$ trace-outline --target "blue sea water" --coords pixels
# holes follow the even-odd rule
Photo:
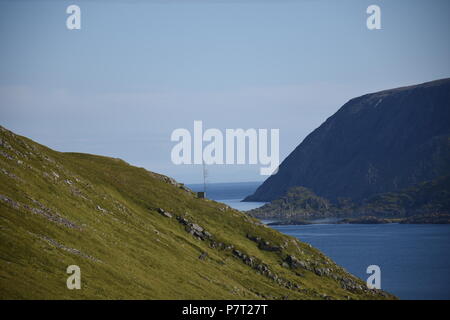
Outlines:
[[[411,225],[395,224],[369,225],[347,224],[316,224],[300,226],[274,226],[273,228],[283,233],[293,236],[319,249],[348,271],[364,280],[369,276],[366,272],[366,268],[370,265],[378,265],[381,270],[381,288],[403,299],[450,299],[450,225]]]
[[[254,192],[261,183],[262,182],[242,182],[240,183],[217,183],[207,184],[206,188],[207,198],[225,203],[231,207],[239,210],[246,211],[256,208],[264,204],[264,202],[242,202],[242,199],[249,195],[253,194]],[[194,191],[203,191],[204,187],[203,184],[189,184],[188,187]]]
[[[378,265],[381,269],[381,288],[394,294],[401,299],[450,299],[450,225],[414,225],[392,224],[373,225],[343,224],[315,224],[299,226],[274,226],[273,228],[281,232],[295,237],[319,249],[348,271],[364,280],[369,276],[366,272],[368,265]],[[236,183],[208,184],[207,189],[208,198],[223,202],[239,210],[248,210],[262,205],[264,203],[244,203],[239,200],[254,192],[260,183],[255,181],[250,183]],[[190,185],[193,190],[199,191],[203,190],[203,185]]]

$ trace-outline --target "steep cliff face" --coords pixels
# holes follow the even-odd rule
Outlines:
[[[282,163],[277,174],[268,178],[246,201],[271,201],[285,194],[292,186],[303,186],[309,188],[318,195],[333,200],[340,198],[362,199],[377,193],[395,191],[426,180],[430,180],[450,173],[450,79],[444,79],[418,85],[393,89],[365,95],[350,100],[307,137]]]

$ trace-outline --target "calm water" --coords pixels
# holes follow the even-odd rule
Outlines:
[[[207,197],[210,199],[222,202],[228,205],[233,208],[244,211],[250,210],[258,207],[264,204],[264,202],[242,202],[240,201],[248,195],[253,193],[262,182],[244,182],[242,183],[215,183],[206,185],[207,191]],[[194,191],[203,191],[203,184],[192,184],[186,185]]]
[[[407,225],[395,224],[373,225],[354,225],[316,224],[303,226],[274,226],[273,228],[283,233],[294,236],[307,243],[319,249],[336,262],[353,274],[363,279],[367,278],[366,270],[367,266],[375,264],[381,267],[381,285],[383,289],[392,293],[403,299],[450,299],[450,225]],[[260,183],[254,182],[242,183],[211,184],[207,186],[208,198],[220,201],[240,210],[248,210],[262,205],[264,203],[243,203],[239,200],[254,192]],[[203,185],[191,185],[192,190],[202,191]]]
[[[351,273],[363,279],[367,278],[366,270],[367,266],[374,264],[381,267],[381,285],[383,289],[392,293],[403,299],[450,299],[450,225],[407,225],[397,224],[375,225],[353,225],[319,224],[317,225],[295,226],[276,226],[275,229],[283,233],[297,237],[302,241],[306,242],[319,249]]]

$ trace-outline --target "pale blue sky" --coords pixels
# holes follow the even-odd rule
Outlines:
[[[400,0],[287,1],[251,0],[217,1],[124,1],[79,1],[0,0],[0,124],[60,151],[76,151],[114,156],[150,170],[170,175],[183,182],[192,183],[201,181],[201,169],[197,166],[173,166],[170,160],[170,133],[178,127],[192,130],[193,120],[203,120],[205,128],[280,128],[281,159],[285,158],[303,138],[352,97],[383,89],[450,77],[450,21],[450,1]],[[254,181],[266,178],[259,175],[259,165],[210,167],[209,180],[213,182]],[[66,6],[77,3],[82,9],[82,29],[77,31],[66,30]],[[382,12],[382,30],[370,31],[366,28],[366,8],[371,4],[380,5]]]

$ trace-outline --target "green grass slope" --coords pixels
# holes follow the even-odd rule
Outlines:
[[[380,290],[368,290],[363,282],[348,273],[317,250],[293,238],[261,225],[259,221],[218,202],[196,198],[194,194],[170,178],[132,166],[119,159],[85,154],[56,152],[0,127],[0,299],[330,299],[385,299],[394,297]],[[66,286],[67,277],[66,268],[74,264],[81,268],[81,290],[69,290]],[[160,213],[159,207],[170,214]]]

